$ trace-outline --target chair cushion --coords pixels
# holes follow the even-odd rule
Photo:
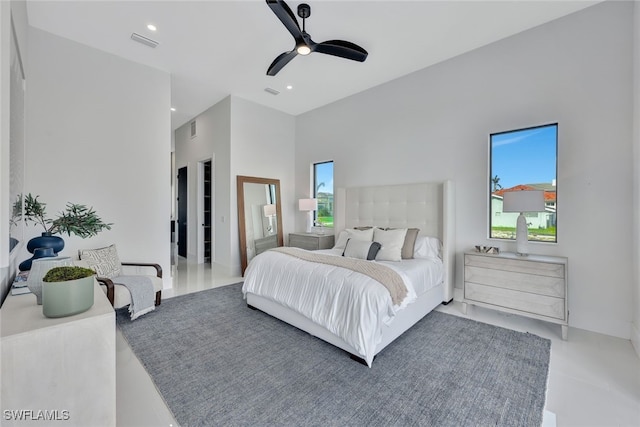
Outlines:
[[[87,263],[88,267],[94,270],[99,277],[112,278],[122,275],[122,266],[115,245],[111,245],[107,247],[96,249],[89,249],[79,250],[79,258]]]
[[[117,277],[111,279],[114,283],[114,308],[117,309],[127,306],[131,303],[131,296],[129,290],[124,286],[117,284]],[[145,275],[153,282],[154,292],[161,291],[163,288],[163,283],[162,279],[155,276],[149,275]],[[106,286],[101,286],[106,295],[107,290]]]

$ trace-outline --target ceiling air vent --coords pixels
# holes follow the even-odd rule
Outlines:
[[[157,47],[159,43],[153,40],[143,36],[134,32],[134,33],[131,34],[131,39],[138,42],[150,47],[153,48]]]
[[[190,137],[192,138],[196,137],[196,122],[195,120],[191,122],[190,123]]]
[[[264,90],[267,92],[273,95],[278,95],[280,93],[279,91],[269,87],[265,88]]]

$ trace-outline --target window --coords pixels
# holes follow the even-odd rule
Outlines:
[[[314,196],[317,200],[318,205],[314,220],[316,224],[327,227],[333,227],[334,223],[333,217],[334,215],[334,200],[333,177],[333,161],[326,161],[328,162],[316,163],[313,166],[314,178],[313,182]]]
[[[490,149],[489,162],[489,237],[494,238],[515,240],[516,223],[519,213],[502,212],[503,194],[508,191],[525,190],[540,190],[544,191],[545,208],[544,212],[525,212],[528,228],[528,241],[557,242],[556,218],[557,214],[557,141],[558,124],[546,125],[491,134],[489,140]]]

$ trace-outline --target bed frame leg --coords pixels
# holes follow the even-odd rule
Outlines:
[[[368,367],[366,360],[365,360],[362,358],[353,354],[349,353],[350,358],[355,361]],[[374,355],[374,359],[375,361],[375,357]]]

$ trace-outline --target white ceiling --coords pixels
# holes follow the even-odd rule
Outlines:
[[[334,39],[348,40],[361,46],[369,52],[367,60],[361,63],[318,53],[296,57],[274,77],[266,76],[266,70],[276,56],[293,48],[294,40],[263,0],[209,1],[94,1],[35,1],[27,0],[28,24],[46,31],[170,73],[172,88],[172,125],[175,129],[230,94],[295,115],[300,114],[487,44],[600,2],[575,0],[495,1],[395,1],[346,1],[306,0],[311,6],[311,15],[306,22],[306,30],[316,42]],[[159,46],[153,49],[130,40],[133,31],[159,42]],[[276,97],[264,91],[267,87],[281,91]],[[154,34],[145,27],[151,22],[159,28]],[[299,2],[287,2],[294,14]]]

